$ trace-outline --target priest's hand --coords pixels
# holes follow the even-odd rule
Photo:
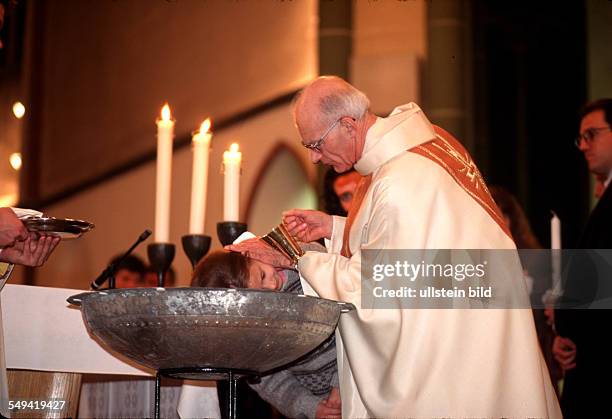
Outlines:
[[[11,246],[4,247],[0,253],[0,261],[5,262],[35,267],[42,265],[48,258],[60,241],[59,237],[44,235],[38,235],[35,233],[30,233],[24,241],[17,241]]]
[[[246,240],[236,244],[225,246],[225,249],[231,251],[238,252],[249,258],[252,258],[268,264],[278,268],[288,269],[293,267],[292,261],[280,252],[266,244],[265,242],[258,238],[254,238]]]
[[[15,244],[15,242],[25,240],[28,236],[28,231],[20,219],[19,220],[11,208],[0,208],[0,247],[11,246]]]
[[[575,368],[576,364],[575,362],[576,356],[576,346],[572,340],[560,336],[556,336],[553,342],[553,346],[552,350],[554,357],[559,363],[562,369],[565,371]]]
[[[315,241],[321,238],[331,239],[333,224],[333,219],[330,215],[320,211],[310,210],[293,209],[283,213],[283,222],[291,235],[304,242],[310,242]]]
[[[333,388],[329,395],[328,399],[321,401],[316,411],[315,416],[317,418],[341,418],[341,405],[340,394],[338,388]]]

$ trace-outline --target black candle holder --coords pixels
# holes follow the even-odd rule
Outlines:
[[[157,273],[158,279],[158,287],[164,287],[164,278],[165,274],[169,269],[175,256],[175,245],[170,243],[152,243],[147,246],[148,259],[152,269]]]
[[[190,234],[182,236],[181,240],[183,249],[191,263],[193,270],[197,264],[208,252],[210,248],[211,241],[211,237],[207,235],[199,234]]]
[[[247,231],[247,223],[228,221],[217,223],[217,234],[220,241],[223,246],[225,246],[230,244],[243,233]]]

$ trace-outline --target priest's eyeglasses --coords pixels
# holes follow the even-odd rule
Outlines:
[[[583,139],[587,145],[591,144],[597,136],[600,131],[607,130],[611,129],[610,125],[605,127],[595,127],[584,130],[586,131],[575,138],[574,143],[579,149]]]
[[[326,138],[336,125],[341,121],[342,117],[341,117],[334,122],[318,140],[312,143],[307,144],[307,143],[302,142],[302,145],[308,149],[314,151],[318,153],[321,153],[321,148]]]

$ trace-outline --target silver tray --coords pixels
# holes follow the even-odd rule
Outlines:
[[[24,224],[29,231],[45,233],[61,237],[63,239],[72,239],[80,237],[84,233],[94,228],[94,224],[83,220],[65,219],[50,217],[31,217],[23,220]]]

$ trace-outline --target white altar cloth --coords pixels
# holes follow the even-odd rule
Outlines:
[[[81,311],[67,303],[66,298],[85,291],[81,290],[6,284],[0,293],[2,318],[4,329],[4,346],[7,368],[45,371],[144,376],[154,376],[154,371],[145,368],[118,354],[111,354],[89,335],[82,318]],[[181,417],[219,417],[219,406],[215,387],[213,383],[202,383],[192,386],[198,389],[198,395],[185,393],[182,398],[198,397],[192,409],[186,410],[187,416]]]
[[[154,372],[139,366],[126,358],[117,354],[118,358],[100,346],[88,333],[79,308],[73,308],[65,301],[68,297],[83,292],[82,290],[16,285],[7,284],[0,294],[3,320],[6,363],[7,368],[48,371],[151,376]]]

